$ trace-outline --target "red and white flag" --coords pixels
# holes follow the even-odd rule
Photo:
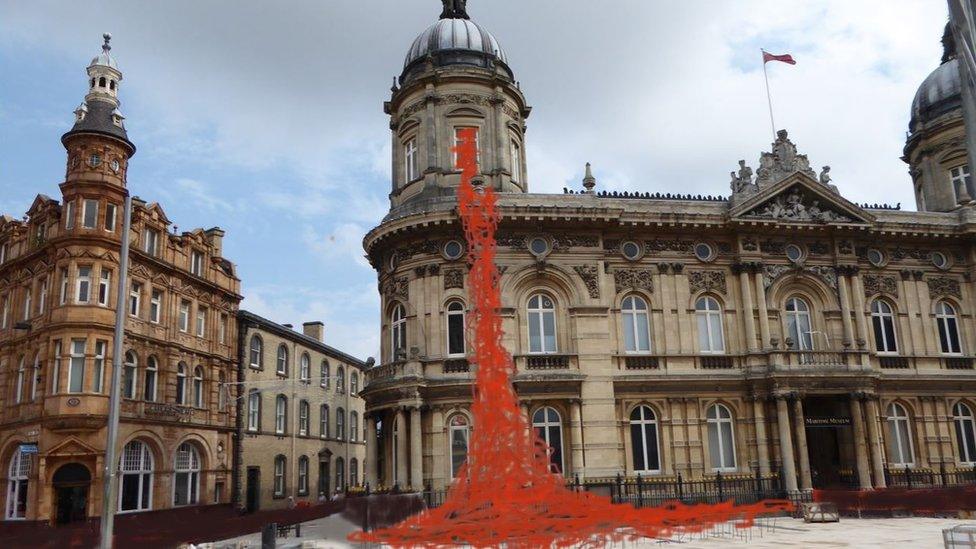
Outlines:
[[[764,64],[770,61],[777,61],[793,65],[797,63],[790,54],[775,55],[767,52],[763,50],[763,60]]]

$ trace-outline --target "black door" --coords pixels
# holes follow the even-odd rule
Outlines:
[[[331,495],[329,487],[329,465],[328,461],[319,461],[319,482],[318,489],[320,494],[324,494],[328,499]]]
[[[260,482],[260,469],[256,467],[247,467],[246,490],[246,507],[248,513],[252,513],[258,510],[259,506]]]
[[[840,471],[841,467],[837,427],[813,427],[806,430],[812,480],[814,488],[825,488],[838,487],[842,482]]]
[[[59,468],[54,474],[52,480],[56,503],[55,520],[56,524],[66,524],[78,521],[84,521],[87,517],[87,508],[89,492],[91,481],[90,473],[86,466],[79,463],[70,463]]]

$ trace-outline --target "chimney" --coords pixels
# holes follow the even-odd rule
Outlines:
[[[217,257],[222,257],[222,239],[225,234],[223,230],[218,227],[214,227],[203,232],[207,237],[209,242],[214,250],[214,255]]]
[[[324,325],[322,321],[303,322],[303,334],[321,343],[324,343]]]

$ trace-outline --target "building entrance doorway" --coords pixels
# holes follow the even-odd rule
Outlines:
[[[319,484],[318,489],[320,494],[324,494],[326,498],[330,498],[331,496],[329,483],[330,475],[329,461],[323,460],[319,462]]]
[[[849,487],[855,465],[853,441],[849,404],[844,397],[810,397],[804,400],[804,418],[811,477],[813,488],[819,489]]]
[[[260,487],[260,469],[257,467],[248,467],[246,479],[246,492],[245,499],[246,509],[248,513],[254,513],[259,509]]]
[[[52,486],[54,491],[56,508],[55,517],[55,523],[59,525],[86,520],[91,477],[88,468],[79,463],[72,463],[61,466],[53,475]]]

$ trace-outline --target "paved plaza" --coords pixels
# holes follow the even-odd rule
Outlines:
[[[957,519],[908,518],[902,519],[843,519],[840,523],[808,524],[799,519],[781,518],[762,522],[752,529],[738,531],[729,527],[715,529],[703,534],[689,535],[668,540],[650,540],[615,543],[613,547],[672,547],[711,549],[725,547],[746,547],[759,549],[806,548],[853,548],[864,549],[885,548],[937,549],[943,547],[942,530],[961,524],[976,525],[976,522]],[[302,524],[303,537],[278,538],[278,548],[317,547],[353,547],[346,539],[347,534],[359,528],[338,514]],[[251,549],[260,547],[260,533],[249,535],[212,544],[213,549]]]

